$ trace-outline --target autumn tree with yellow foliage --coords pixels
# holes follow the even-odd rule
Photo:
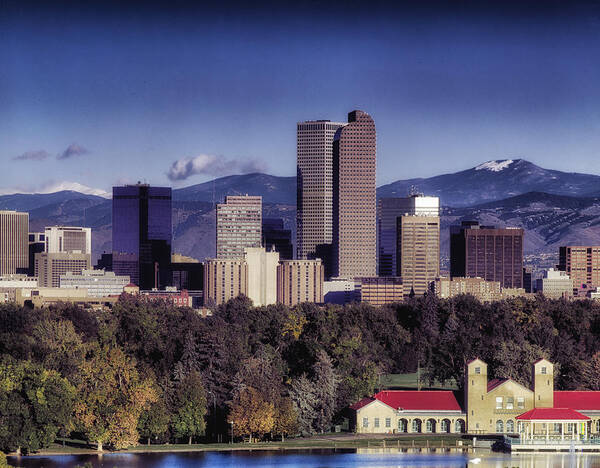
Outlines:
[[[261,394],[255,389],[251,387],[246,387],[237,394],[232,403],[229,416],[229,420],[233,425],[234,435],[241,436],[249,436],[250,442],[252,442],[254,436],[260,438],[266,434],[273,431],[275,422],[275,410],[273,404],[265,400]]]

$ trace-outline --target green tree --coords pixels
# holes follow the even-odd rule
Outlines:
[[[313,428],[314,422],[317,417],[317,411],[316,409],[318,404],[314,384],[304,374],[292,381],[290,388],[290,397],[293,403],[297,416],[298,430],[303,434],[311,434],[314,432]]]
[[[48,446],[53,442],[60,429],[69,425],[75,396],[74,388],[55,371],[48,370],[39,365],[26,361],[17,361],[9,357],[5,356],[0,364],[0,449],[4,451],[35,451]]]
[[[188,438],[188,444],[192,443],[193,437],[198,437],[204,435],[206,427],[205,416],[207,411],[206,404],[206,396],[201,377],[197,372],[192,371],[179,382],[174,399],[174,408],[171,422],[174,436],[177,438]]]
[[[140,413],[158,399],[151,379],[140,379],[134,361],[127,357],[120,348],[103,346],[96,349],[90,358],[83,362],[76,377],[79,399],[75,407],[75,416],[79,428],[89,440],[95,442],[99,451],[103,450],[103,444],[107,443],[118,449],[138,443],[139,437],[137,430]]]
[[[146,409],[142,411],[139,418],[138,425],[138,431],[141,437],[147,440],[147,444],[150,445],[152,439],[160,439],[167,433],[170,421],[170,415],[166,406],[164,399],[159,399]]]
[[[339,380],[331,359],[325,351],[321,350],[317,356],[317,361],[314,366],[314,384],[316,400],[316,405],[315,409],[316,413],[315,428],[323,433],[325,429],[330,429],[336,408],[337,390]]]
[[[46,368],[56,370],[64,376],[69,377],[75,373],[85,356],[85,350],[81,338],[76,332],[72,322],[69,320],[50,320],[46,319],[38,322],[34,325],[32,335],[34,339],[36,352],[39,360],[43,363]]]

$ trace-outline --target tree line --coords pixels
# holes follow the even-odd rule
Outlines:
[[[515,298],[483,305],[470,295],[441,300],[431,294],[378,308],[365,304],[319,306],[308,303],[289,308],[280,304],[256,308],[243,295],[215,309],[213,316],[202,318],[192,310],[124,294],[111,310],[92,310],[65,304],[36,309],[0,304],[0,450],[31,452],[47,447],[59,437],[81,438],[99,449],[117,449],[141,443],[186,443],[245,438],[250,440],[312,434],[327,431],[343,417],[348,406],[375,391],[381,374],[414,372],[419,365],[430,382],[454,380],[462,386],[465,362],[477,356],[488,362],[490,377],[510,377],[529,387],[531,364],[542,356],[556,363],[556,389],[600,389],[600,305],[594,302]]]

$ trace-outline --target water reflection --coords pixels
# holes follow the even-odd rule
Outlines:
[[[380,449],[371,448],[358,450],[266,451],[202,452],[175,453],[121,454],[105,454],[101,457],[93,455],[80,455],[43,457],[39,456],[15,458],[9,456],[9,463],[15,467],[34,468],[58,468],[82,466],[88,462],[94,467],[169,468],[206,467],[240,467],[263,468],[279,467],[290,468],[387,468],[405,467],[436,468],[581,468],[600,467],[600,454],[502,454],[485,452],[465,453],[457,451],[434,449]]]

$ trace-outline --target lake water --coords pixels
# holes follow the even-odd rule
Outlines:
[[[210,452],[130,454],[81,455],[55,456],[9,457],[9,463],[17,467],[38,468],[71,467],[82,466],[88,462],[94,467],[176,468],[201,467],[239,467],[262,468],[276,467],[293,468],[393,468],[401,467],[440,468],[460,467],[465,468],[579,468],[600,467],[600,455],[582,454],[501,454],[485,452],[464,454],[460,453],[403,453],[390,449],[383,451],[379,449],[360,449],[344,451],[323,450],[301,451],[260,451]]]

